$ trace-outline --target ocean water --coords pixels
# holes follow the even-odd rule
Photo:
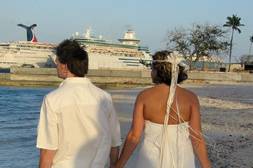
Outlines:
[[[38,167],[38,161],[39,151],[35,148],[36,140],[36,132],[39,113],[41,103],[45,94],[52,90],[52,88],[24,88],[4,87],[0,87],[0,168],[25,168]]]

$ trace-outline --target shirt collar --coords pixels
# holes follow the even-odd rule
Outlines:
[[[69,77],[65,79],[64,79],[59,86],[60,87],[66,84],[75,83],[84,83],[82,84],[86,83],[90,83],[90,80],[86,77]]]

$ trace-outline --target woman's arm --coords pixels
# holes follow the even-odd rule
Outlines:
[[[202,135],[201,124],[200,112],[200,108],[199,101],[196,95],[194,95],[193,100],[192,98],[193,102],[191,109],[190,128],[190,132],[191,140],[193,147],[194,151],[198,158],[202,168],[211,168],[211,164],[208,158],[207,150],[204,138]]]
[[[116,168],[120,168],[124,167],[124,166],[135,149],[141,138],[142,133],[144,125],[144,121],[143,112],[144,106],[142,102],[143,98],[142,98],[141,94],[139,94],[136,100],[133,115],[133,119],[131,128],[129,131],[125,141],[124,146],[121,153],[120,157],[117,163],[116,164]]]

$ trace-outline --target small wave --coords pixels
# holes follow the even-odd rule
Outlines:
[[[5,126],[0,128],[0,130],[3,130],[1,131],[6,130],[12,130],[16,129],[14,130],[27,129],[31,129],[36,128],[36,125],[34,124],[30,125],[23,125],[9,126]]]
[[[22,137],[10,138],[2,139],[4,138],[0,139],[0,144],[3,145],[8,145],[6,144],[12,145],[17,143],[24,142],[34,141],[35,139],[35,137],[34,136],[30,137]]]

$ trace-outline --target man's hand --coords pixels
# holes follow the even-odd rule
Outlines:
[[[115,163],[117,162],[119,155],[119,147],[113,147],[111,148],[110,157],[110,168],[114,168],[115,167]]]
[[[110,168],[116,168],[116,166],[114,165],[110,165]]]

